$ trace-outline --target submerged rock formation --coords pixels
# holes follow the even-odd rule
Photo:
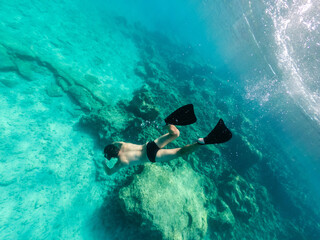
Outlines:
[[[210,212],[208,222],[214,231],[224,231],[232,229],[234,226],[236,221],[234,216],[228,205],[221,199],[218,199],[215,203],[216,211]]]
[[[220,182],[219,187],[219,194],[228,205],[231,209],[232,213],[239,219],[243,221],[247,221],[258,211],[258,207],[256,203],[256,195],[254,187],[250,184],[245,181],[242,177],[233,172],[231,173]]]
[[[174,169],[154,164],[145,166],[144,170],[141,174],[133,176],[133,180],[129,185],[122,188],[119,193],[119,201],[126,216],[140,225],[142,231],[150,232],[150,236],[154,239],[203,239],[207,230],[207,212],[205,207],[206,203],[206,198],[203,191],[202,184],[202,178],[196,173],[192,169],[186,162],[182,165]]]
[[[143,120],[154,121],[159,115],[159,111],[155,105],[152,95],[146,88],[142,88],[142,89],[137,90],[127,109],[131,112],[137,117],[139,117],[143,119]]]
[[[208,131],[218,117],[227,119],[234,134],[231,142],[225,145],[207,147],[188,158],[195,172],[185,163],[176,162],[161,166],[157,164],[147,165],[141,171],[133,173],[129,170],[123,174],[132,178],[129,184],[121,185],[115,208],[111,204],[111,212],[101,211],[104,217],[112,217],[119,221],[108,221],[112,235],[119,224],[123,238],[113,234],[114,239],[254,239],[260,238],[277,239],[303,239],[302,233],[308,232],[318,236],[319,229],[316,210],[310,209],[299,200],[301,196],[306,199],[306,192],[296,186],[302,185],[292,181],[297,175],[292,176],[287,162],[284,166],[277,163],[287,161],[280,155],[276,158],[272,155],[266,155],[265,146],[270,147],[255,130],[255,123],[249,120],[247,113],[241,106],[241,99],[226,80],[217,78],[214,73],[214,68],[209,66],[202,61],[195,61],[196,55],[156,33],[150,33],[136,26],[132,28],[124,19],[117,18],[116,31],[109,29],[104,38],[99,38],[96,46],[89,36],[89,41],[92,45],[89,57],[87,47],[88,37],[79,30],[79,46],[63,36],[38,38],[39,45],[22,37],[18,38],[6,36],[1,27],[0,58],[0,86],[6,87],[3,93],[11,91],[24,80],[29,84],[48,77],[49,81],[41,81],[48,96],[58,98],[54,100],[45,98],[46,101],[59,102],[67,94],[75,102],[65,109],[63,105],[48,104],[40,97],[38,102],[48,106],[61,108],[59,115],[66,112],[72,116],[70,124],[78,121],[83,128],[93,134],[95,140],[99,140],[99,147],[112,141],[121,140],[134,143],[143,143],[164,133],[155,126],[162,112],[167,113],[174,109],[193,100],[197,107],[198,124],[181,128],[181,138],[172,143],[180,146]],[[68,149],[67,153],[81,148],[81,151],[92,145],[83,145],[82,135],[76,134],[74,139],[61,149]],[[129,229],[125,230],[130,219],[134,224],[130,227],[135,228],[137,223],[143,234],[143,238],[128,237]],[[31,217],[24,213],[23,221],[14,225],[16,229],[29,227],[25,219],[32,224],[41,218],[37,215]],[[1,187],[5,187],[15,183],[15,174],[6,176],[0,182]],[[102,155],[99,151],[97,156],[93,160],[97,168],[101,168]],[[48,121],[48,125],[42,125],[41,131],[49,126],[54,134],[58,126]],[[48,146],[50,133],[44,132],[44,137],[38,141]],[[22,96],[40,95],[29,88],[27,92],[16,92]],[[280,215],[279,209],[292,219],[285,224]],[[93,151],[86,155],[82,154],[78,159],[92,159]],[[237,173],[223,174],[233,168],[246,178],[240,177]],[[98,178],[106,182],[113,182],[102,173]],[[260,175],[267,190],[257,184]],[[80,165],[85,166],[79,174],[87,176],[87,165]],[[74,231],[62,231],[70,233],[79,233],[83,230],[76,227]],[[12,17],[16,25],[21,25],[17,19]],[[14,32],[10,35],[19,37],[19,32]],[[145,88],[132,92],[143,84]],[[55,225],[62,225],[57,214],[58,221]],[[33,31],[27,36],[37,33],[42,31]],[[60,157],[58,153],[53,157],[65,160]],[[118,209],[121,214],[118,218],[116,214]],[[80,176],[77,171],[72,177]],[[20,212],[18,207],[13,213]],[[23,45],[21,39],[27,40]],[[9,126],[10,122],[2,121]],[[260,161],[268,159],[268,163]],[[50,228],[43,231],[51,232]],[[205,233],[210,231],[210,237]],[[12,194],[9,186],[8,193]],[[122,33],[118,34],[120,28]]]

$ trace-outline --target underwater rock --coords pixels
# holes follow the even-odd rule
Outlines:
[[[195,62],[193,68],[193,73],[196,75],[206,76],[213,75],[215,72],[215,70],[213,66],[210,66],[206,64],[200,64]]]
[[[232,141],[236,143],[237,144],[230,144],[228,148],[224,150],[225,154],[231,157],[230,161],[232,166],[238,171],[241,173],[245,172],[254,165],[260,162],[261,162],[263,156],[259,149],[257,149],[256,145],[253,144],[254,140],[253,142],[254,137],[249,135],[241,135],[237,132],[233,132],[233,137]]]
[[[205,76],[197,75],[193,75],[192,78],[193,83],[197,85],[198,87],[199,85],[202,86],[209,80],[211,81],[209,82],[212,82],[211,79],[210,79]]]
[[[91,83],[92,84],[96,85],[100,84],[100,83],[99,79],[95,76],[90,74],[85,74],[84,77],[86,81]]]
[[[63,78],[59,76],[57,76],[56,79],[58,86],[59,86],[61,87],[63,91],[67,92],[70,86],[72,86],[67,82],[69,81],[67,81]]]
[[[216,98],[215,104],[216,106],[219,110],[220,111],[226,114],[230,113],[229,112],[229,107],[227,103],[228,102],[223,101],[222,99],[218,98],[217,100]]]
[[[221,154],[218,149],[212,147],[210,148],[205,148],[201,149],[201,152],[199,151],[196,156],[192,157],[194,161],[191,162],[193,168],[197,171],[206,176],[212,180],[216,181],[216,180],[222,172],[224,170],[222,169],[226,167],[227,162],[222,160],[221,158]]]
[[[191,82],[197,85],[203,85],[208,80],[210,80],[210,83],[216,83],[216,80],[214,74],[214,69],[211,67],[207,65],[202,65],[195,62],[185,63],[187,62],[185,62],[172,61],[168,63],[168,68],[170,72],[175,78],[179,80],[184,81],[187,79],[191,80]]]
[[[135,116],[140,117],[145,120],[152,121],[154,121],[159,115],[159,111],[155,105],[154,101],[153,100],[152,95],[147,89],[143,88],[143,89],[138,90],[133,98],[130,102],[128,107],[127,108],[128,111],[132,112]]]
[[[68,92],[73,98],[83,109],[92,110],[93,108],[97,108],[101,107],[101,104],[94,99],[93,98],[91,93],[87,90],[82,87],[74,85],[68,89]]]
[[[174,61],[172,61],[168,63],[168,68],[171,74],[178,80],[184,81],[189,79],[193,76],[192,72],[192,68],[189,66],[185,64]]]
[[[119,25],[121,25],[125,27],[129,26],[128,25],[127,19],[124,17],[120,16],[116,16],[115,18],[115,22]]]
[[[229,160],[232,165],[238,172],[243,173],[258,163],[261,163],[264,156],[262,154],[262,150],[264,146],[260,144],[260,140],[257,134],[255,134],[255,130],[254,124],[247,117],[240,113],[235,116],[233,124],[236,128],[233,133],[233,140],[234,144],[230,144],[225,151],[231,157]],[[233,113],[233,110],[229,111]]]
[[[0,83],[1,83],[7,87],[10,88],[14,88],[14,87],[19,85],[19,83],[16,79],[8,78],[3,78],[5,79],[0,79]]]
[[[25,79],[29,81],[33,80],[34,74],[36,70],[39,66],[33,61],[28,60],[24,60],[17,58],[14,61],[18,69],[19,74],[25,78]]]
[[[141,118],[136,117],[127,122],[127,128],[122,132],[125,137],[126,140],[130,142],[143,144],[147,141],[149,140],[153,140],[163,134],[159,132],[158,128],[154,127],[154,124],[150,122],[145,121]]]
[[[105,106],[99,109],[91,111],[90,114],[84,115],[81,118],[79,122],[82,126],[89,130],[94,131],[92,132],[101,138],[99,139],[105,138],[105,139],[111,136],[114,131],[118,133],[124,130],[127,126],[127,122],[130,117],[131,116],[123,117],[127,114],[125,112],[121,111],[121,109],[114,106]]]
[[[63,92],[61,88],[55,84],[52,84],[46,88],[46,92],[48,96],[53,97],[59,97],[63,96]]]
[[[191,168],[186,162],[175,168],[173,172],[169,166],[160,166],[156,164],[146,164],[143,173],[134,176],[132,182],[128,185],[122,188],[119,193],[119,201],[126,216],[139,225],[142,231],[150,232],[150,237],[155,237],[151,239],[203,239],[207,230],[207,212],[205,208],[206,200],[202,186],[202,178],[195,172]]]
[[[0,45],[0,71],[14,71],[16,68],[15,64],[11,61],[10,57],[7,53],[6,48]]]
[[[145,79],[151,78],[155,78],[158,74],[158,70],[159,71],[155,65],[149,61],[143,61],[139,62],[134,70],[136,75]]]
[[[136,75],[142,78],[146,78],[147,75],[146,70],[142,63],[138,63],[134,70]]]
[[[152,78],[156,77],[158,73],[156,72],[158,71],[156,66],[152,63],[148,61],[145,61],[144,64],[144,66],[146,73],[147,78]]]
[[[233,172],[223,177],[222,181],[218,185],[219,190],[219,194],[226,203],[227,203],[235,217],[240,219],[243,221],[247,221],[258,211],[258,207],[256,199],[256,195],[255,190],[252,185],[247,183],[242,177],[238,175],[233,171]]]
[[[206,180],[204,185],[205,195],[208,201],[207,207],[208,213],[208,222],[209,228],[213,230],[214,232],[227,231],[232,230],[235,226],[236,221],[234,216],[229,206],[220,198],[218,194],[218,190],[212,178],[204,177],[205,181]]]
[[[227,204],[221,199],[217,199],[216,204],[217,211],[209,214],[208,221],[209,225],[214,229],[220,231],[225,231],[233,228],[235,224],[235,219],[233,214],[231,210]]]

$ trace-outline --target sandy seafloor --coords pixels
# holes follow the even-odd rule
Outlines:
[[[230,239],[316,239],[320,232],[318,207],[311,209],[317,201],[301,183],[302,173],[292,168],[292,163],[282,165],[286,160],[285,154],[278,150],[276,144],[263,142],[268,133],[252,133],[256,126],[254,113],[242,109],[253,107],[243,101],[231,83],[215,75],[215,67],[210,65],[188,46],[155,32],[147,31],[142,24],[129,22],[122,17],[105,14],[86,2],[75,4],[64,1],[47,1],[0,1],[0,207],[0,239],[143,239]],[[233,140],[225,145],[208,147],[200,153],[168,164],[158,164],[126,170],[109,177],[103,171],[101,166],[103,146],[113,140],[121,140],[142,144],[164,133],[158,126],[163,117],[178,107],[191,102],[195,105],[198,121],[197,125],[180,128],[181,136],[171,147],[176,147],[186,144],[209,131],[222,116],[234,134]]]

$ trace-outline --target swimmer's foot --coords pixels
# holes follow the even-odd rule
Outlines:
[[[199,138],[197,141],[197,143],[201,145],[205,145],[204,138]]]
[[[222,119],[220,119],[218,123],[212,131],[204,138],[199,138],[197,142],[202,145],[210,144],[214,144],[223,143],[228,141],[232,138],[232,134],[230,130],[227,128]]]

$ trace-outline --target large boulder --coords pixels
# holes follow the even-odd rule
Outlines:
[[[207,230],[207,212],[205,208],[206,202],[206,198],[203,189],[203,179],[186,163],[172,169],[168,166],[160,166],[156,164],[147,164],[141,174],[135,175],[131,183],[120,190],[119,195],[120,204],[125,215],[136,223],[143,232],[149,232],[150,239],[203,239]]]

